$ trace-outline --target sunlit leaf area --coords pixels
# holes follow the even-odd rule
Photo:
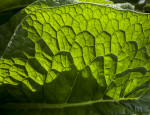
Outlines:
[[[6,0],[0,3],[0,115],[150,115],[150,0],[64,0]]]

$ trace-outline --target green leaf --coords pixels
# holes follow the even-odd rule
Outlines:
[[[35,1],[36,0],[5,0],[5,2],[1,2],[0,7],[0,12],[9,11],[14,9],[26,7],[27,6],[31,3]]]
[[[25,17],[33,11],[39,8],[50,7],[58,6],[66,4],[70,4],[77,3],[73,0],[61,0],[58,2],[59,1],[45,0],[38,0],[36,1],[30,5],[26,7],[26,8],[22,10],[11,18],[8,22],[2,25],[0,25],[0,57],[1,57],[6,48],[7,45],[10,40],[10,39],[14,32],[17,27]]]
[[[84,2],[88,2],[101,4],[113,4],[113,2],[108,0],[80,0],[78,1]]]
[[[0,25],[7,22],[12,16],[22,9],[27,6],[31,3],[37,0],[5,0],[5,2],[1,2],[0,7],[0,14],[1,20],[0,21]]]
[[[122,3],[126,2],[131,3],[137,3],[141,0],[110,0],[116,3]]]
[[[0,98],[1,108],[3,108],[3,114],[37,114],[52,114],[54,115],[65,114],[84,115],[96,114],[105,115],[111,115],[132,114],[138,112],[135,108],[130,107],[132,104],[137,107],[134,103],[138,102],[143,94],[149,90],[150,72],[150,15],[138,13],[131,11],[116,10],[116,9],[106,6],[88,3],[78,3],[80,4],[69,5],[52,8],[41,8],[34,11],[27,15],[18,26],[7,47],[4,54],[0,60]],[[143,109],[140,111],[148,112]]]
[[[122,104],[128,108],[133,111],[136,111],[135,114],[144,115],[148,115],[146,114],[150,113],[150,103],[149,105],[150,101],[150,90],[144,94],[140,99],[136,100],[131,100],[124,102],[126,101],[121,102]]]

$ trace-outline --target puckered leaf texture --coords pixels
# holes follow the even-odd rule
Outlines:
[[[24,18],[15,31],[3,55],[0,60],[0,101],[3,114],[13,114],[17,115],[24,114],[55,115],[113,115],[148,114],[150,111],[149,101],[150,101],[149,91],[150,73],[150,14],[142,14],[127,10],[125,11],[116,9],[106,6],[89,3],[79,3],[72,5],[68,5],[52,8],[41,8],[33,11]]]
[[[0,57],[1,57],[5,50],[7,45],[10,40],[10,39],[14,32],[17,27],[25,17],[33,11],[39,8],[50,7],[60,6],[66,4],[72,4],[77,2],[74,0],[59,0],[61,1],[53,0],[36,0],[38,1],[33,0],[36,2],[34,2],[26,7],[26,8],[23,9],[15,15],[11,17],[11,18],[8,22],[1,25],[0,26]],[[26,1],[20,0],[20,2],[16,0],[12,2],[14,3],[10,5],[16,5],[11,8],[18,7],[18,2],[20,7],[20,4],[23,4],[21,3]],[[6,11],[7,9],[7,7],[5,6],[9,5],[9,3],[8,5],[6,1],[4,9],[6,7]],[[27,0],[27,3],[31,3],[32,2]],[[9,0],[8,1],[10,2]]]

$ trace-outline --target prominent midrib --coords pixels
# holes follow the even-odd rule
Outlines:
[[[136,100],[139,98],[120,98],[122,99],[114,100],[101,100],[89,101],[78,103],[70,103],[54,104],[38,103],[7,103],[2,106],[0,106],[0,108],[15,109],[45,109],[43,108],[48,109],[63,108],[73,107],[82,106],[91,105],[96,103],[109,102],[113,102],[111,103],[116,102],[123,101],[132,100]]]

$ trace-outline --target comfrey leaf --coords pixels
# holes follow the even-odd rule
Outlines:
[[[0,101],[3,112],[2,114],[36,114],[43,115],[43,114],[62,115],[128,115],[145,113],[146,115],[149,111],[149,105],[139,100],[143,99],[149,101],[150,69],[150,14],[143,14],[127,10],[118,10],[108,6],[89,3],[77,3],[79,4],[66,5],[58,7],[39,8],[29,13],[20,23],[14,33],[3,55],[0,60]],[[137,105],[143,104],[148,105],[140,109]]]
[[[80,0],[78,1],[84,2],[88,2],[101,4],[113,4],[113,2],[108,0]]]
[[[60,6],[66,4],[73,4],[77,2],[74,0],[38,0],[32,3],[32,4],[28,6],[24,9],[12,17],[6,24],[0,25],[0,57],[1,57],[6,48],[7,45],[10,39],[14,32],[14,31],[21,22],[23,19],[24,18],[33,11],[39,8],[49,7]]]
[[[9,11],[19,8],[25,7],[35,1],[36,0],[5,0],[5,2],[1,2],[0,7],[0,13]]]

